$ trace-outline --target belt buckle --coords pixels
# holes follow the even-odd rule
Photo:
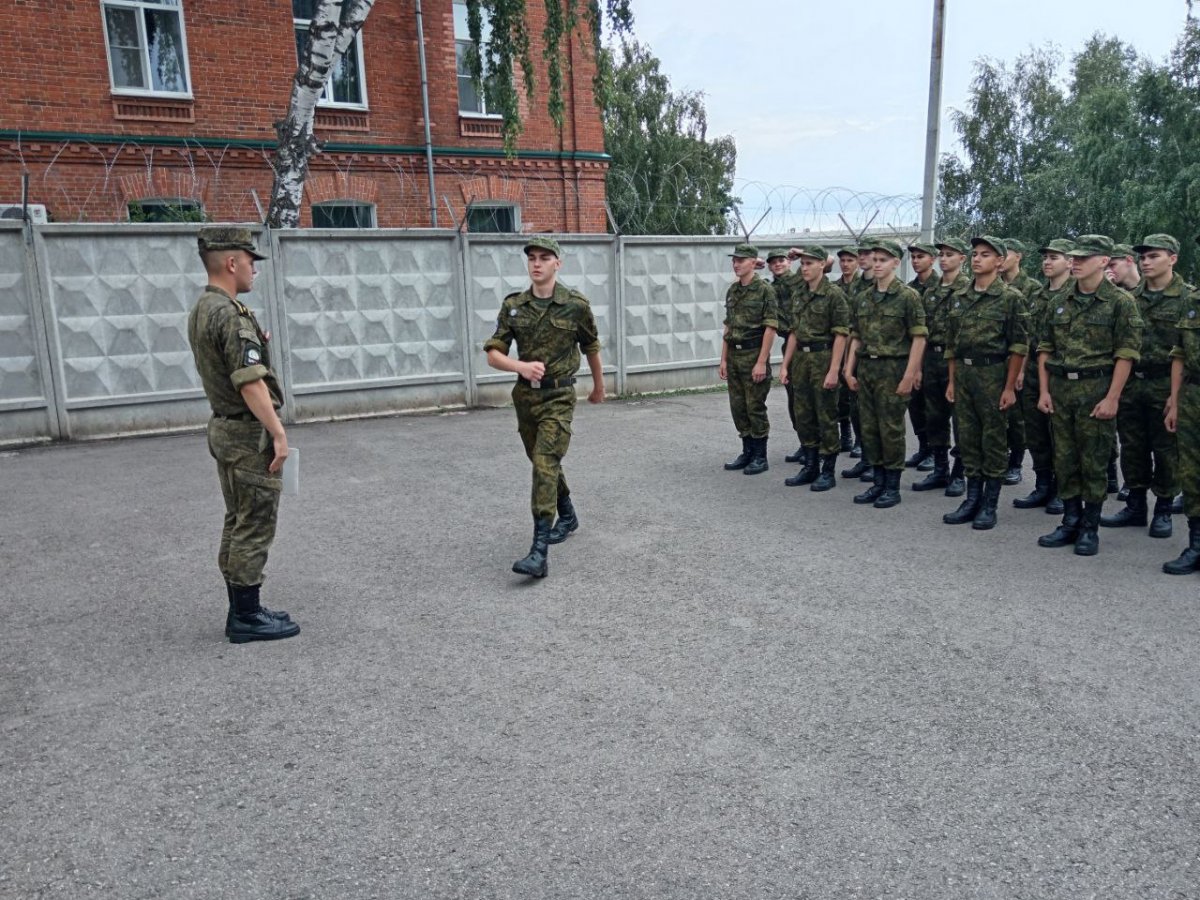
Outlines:
[[[973,366],[974,364],[973,358],[964,358],[963,361],[964,365],[969,366]]]
[[[743,345],[740,343],[735,343],[734,345],[735,349],[739,350],[743,349]]]
[[[868,358],[873,359],[878,359],[881,357],[880,356],[873,354],[869,354]]]
[[[1066,372],[1065,377],[1069,380],[1080,380],[1080,372]]]
[[[811,347],[806,345],[801,348],[802,352],[807,353],[811,352]]]
[[[530,380],[530,386],[534,389],[540,389],[542,384],[541,380]]]

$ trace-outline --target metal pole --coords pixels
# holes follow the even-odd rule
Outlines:
[[[423,32],[423,21],[421,0],[415,0],[416,19],[424,126],[425,148],[429,194],[429,201],[432,227],[438,227],[438,210],[436,196],[430,121],[430,112],[425,47]]]
[[[927,115],[927,135],[925,155],[924,185],[922,199],[921,236],[922,241],[928,242],[933,240],[933,222],[937,185],[937,164],[941,111],[941,94],[944,48],[945,0],[934,0],[934,9],[930,66],[929,97]]]

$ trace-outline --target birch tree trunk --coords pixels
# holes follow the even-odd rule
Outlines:
[[[274,166],[275,171],[271,200],[266,222],[271,228],[298,227],[304,185],[307,177],[310,157],[321,150],[314,134],[314,120],[317,104],[335,65],[354,41],[374,5],[375,0],[319,0],[311,21],[310,38],[296,73],[286,118],[275,125],[278,141]]]

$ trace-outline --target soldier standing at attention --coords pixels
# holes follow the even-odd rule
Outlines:
[[[1059,547],[1074,543],[1076,555],[1089,556],[1098,553],[1098,527],[1106,494],[1106,465],[1115,437],[1115,420],[1121,396],[1134,363],[1139,359],[1143,327],[1135,299],[1105,279],[1104,274],[1114,243],[1104,235],[1082,235],[1069,252],[1076,287],[1046,312],[1038,352],[1040,384],[1039,410],[1051,416],[1056,476],[1064,506],[1063,520],[1057,530],[1038,539],[1040,547]]]
[[[1141,277],[1135,252],[1131,245],[1119,243],[1114,245],[1114,254],[1106,268],[1106,279],[1133,295],[1141,281]],[[1128,495],[1127,486],[1123,486],[1118,493],[1117,469],[1120,452],[1120,437],[1118,433],[1118,440],[1114,444],[1107,471],[1107,493],[1117,492],[1117,500],[1124,502]]]
[[[919,386],[915,387],[909,401],[908,408],[909,418],[918,442],[918,448],[905,462],[906,468],[915,468],[923,473],[933,470],[933,463],[927,433],[926,408],[923,378],[918,378]],[[939,280],[933,267],[939,252],[935,245],[924,243],[914,243],[909,246],[910,262],[915,275],[908,283],[923,299],[927,290],[936,284]]]
[[[993,529],[1007,456],[1006,412],[1016,403],[1016,384],[1028,353],[1028,317],[1023,296],[1000,279],[1000,270],[1007,250],[1000,239],[984,236],[971,239],[973,283],[952,297],[948,318],[946,357],[951,375],[946,399],[955,404],[959,446],[967,479],[966,497],[957,510],[942,517],[945,524],[962,524],[970,521],[975,530]]]
[[[531,285],[526,290],[508,295],[501,304],[495,333],[483,345],[490,367],[518,375],[512,394],[520,437],[532,467],[531,507],[535,528],[529,555],[513,564],[513,572],[542,579],[548,572],[548,544],[561,542],[579,526],[562,468],[562,460],[568,451],[576,399],[575,386],[581,351],[586,356],[593,384],[587,398],[590,403],[603,403],[605,391],[597,327],[588,301],[583,295],[556,282],[562,259],[559,243],[546,236],[534,236],[524,246]],[[518,359],[508,356],[514,340],[517,345]]]
[[[1162,564],[1164,574],[1183,575],[1200,570],[1200,290],[1191,290],[1181,305],[1181,312],[1171,353],[1170,392],[1165,411],[1165,428],[1176,435],[1179,456],[1178,467],[1188,528],[1188,544],[1176,559]]]
[[[841,451],[849,453],[852,458],[861,456],[861,447],[858,424],[857,397],[846,385],[843,377],[839,373],[840,383],[838,394],[838,415]],[[862,278],[858,265],[858,250],[853,245],[839,248],[836,255],[841,276],[834,282],[842,291],[849,305],[859,288]]]
[[[209,453],[215,458],[226,510],[217,561],[227,586],[228,605],[225,634],[232,643],[289,638],[301,631],[285,612],[274,612],[260,605],[260,593],[265,565],[275,533],[282,482],[281,471],[289,452],[286,433],[276,411],[282,407],[282,393],[269,363],[268,334],[261,329],[253,313],[237,297],[252,290],[259,260],[267,258],[257,252],[249,228],[208,226],[198,232],[198,249],[209,283],[188,316],[188,336],[199,377],[213,413],[207,428]]]
[[[939,252],[940,279],[928,287],[923,298],[929,332],[923,362],[923,389],[926,411],[926,432],[933,460],[933,470],[923,480],[912,485],[913,491],[927,491],[945,487],[945,496],[961,496],[965,491],[961,457],[956,450],[952,477],[949,462],[950,444],[954,407],[945,394],[949,383],[949,364],[945,357],[949,313],[952,295],[969,286],[971,279],[961,270],[969,248],[966,242],[956,238],[948,238],[935,245]],[[951,480],[961,481],[961,486],[955,485],[951,493]]]
[[[1121,397],[1117,420],[1122,472],[1128,491],[1126,506],[1115,514],[1100,519],[1103,527],[1146,526],[1148,518],[1147,492],[1152,489],[1156,499],[1149,533],[1151,537],[1166,538],[1172,535],[1171,506],[1179,489],[1177,472],[1178,454],[1175,435],[1166,429],[1162,415],[1170,395],[1170,353],[1174,344],[1185,298],[1191,289],[1173,269],[1178,259],[1179,243],[1172,235],[1158,233],[1149,236],[1133,250],[1140,254],[1144,276],[1133,291],[1144,327],[1140,358],[1133,368],[1132,377]]]
[[[790,326],[788,318],[792,295],[800,283],[800,278],[791,269],[791,252],[779,247],[768,252],[766,259],[767,265],[773,275],[771,285],[775,292],[779,324],[778,336],[782,338],[785,349],[790,331]],[[782,380],[784,384],[787,399],[788,415],[794,430],[796,426],[792,383]],[[785,456],[785,462],[801,462],[804,457],[804,449],[801,445],[795,452]]]
[[[927,334],[923,304],[916,291],[894,278],[904,252],[898,243],[882,238],[871,243],[875,281],[873,290],[861,291],[852,303],[850,347],[844,369],[848,386],[858,392],[865,458],[874,463],[873,486],[853,498],[855,503],[872,504],[877,508],[889,508],[901,503],[900,481],[903,470],[906,439],[904,416],[908,398],[918,377]]]
[[[753,245],[739,244],[731,255],[733,272],[737,279],[727,290],[723,340],[719,368],[720,379],[727,380],[731,413],[742,444],[742,453],[723,467],[727,470],[743,470],[743,474],[756,475],[768,470],[767,449],[769,426],[766,402],[771,385],[770,352],[779,324],[775,293],[772,287],[754,273],[759,251]]]
[[[791,250],[800,260],[802,281],[798,290],[791,295],[791,307],[784,315],[793,327],[786,346],[782,365],[781,380],[791,384],[795,399],[795,424],[805,454],[803,469],[784,481],[789,487],[810,484],[813,491],[824,491],[836,486],[834,471],[840,444],[837,421],[837,401],[841,364],[849,333],[849,307],[842,291],[825,277],[826,250],[819,246],[809,246]]]
[[[1024,243],[1014,238],[1004,238],[1008,251],[1000,274],[1005,283],[1022,293],[1031,322],[1037,319],[1047,300],[1044,289],[1038,281],[1022,271],[1022,263],[1028,249]],[[1027,405],[1036,407],[1036,396],[1031,396],[1027,402],[1024,388],[1025,374],[1022,370],[1016,383],[1017,401],[1008,413],[1007,428],[1009,451],[1008,465],[1003,480],[1005,485],[1014,485],[1022,482],[1022,466],[1027,444],[1025,428],[1025,409]]]
[[[858,457],[858,462],[841,472],[842,477],[857,478],[862,482],[874,483],[873,469],[865,451],[865,443],[862,437],[862,427],[858,392],[849,391],[857,422],[858,454],[852,450],[849,454],[851,458]],[[851,308],[852,316],[859,295],[864,292],[869,294],[874,290],[875,282],[873,269],[874,255],[868,245],[857,246],[857,262],[859,269],[859,279],[853,293],[847,293],[847,299]]]

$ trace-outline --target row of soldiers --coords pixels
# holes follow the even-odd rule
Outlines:
[[[995,527],[1001,487],[1019,482],[1026,449],[1032,458],[1036,486],[1012,504],[1062,515],[1061,524],[1037,542],[1044,547],[1069,546],[1084,557],[1099,552],[1099,527],[1149,526],[1151,537],[1171,537],[1175,497],[1182,490],[1190,540],[1180,556],[1162,566],[1171,575],[1200,569],[1200,390],[1200,294],[1175,273],[1180,243],[1170,234],[1151,234],[1136,246],[1120,245],[1102,234],[1052,240],[1040,248],[1043,280],[1034,279],[1020,270],[1030,249],[1019,240],[986,235],[909,245],[882,238],[830,253],[818,245],[772,250],[765,258],[774,280],[758,278],[759,248],[743,243],[731,254],[735,283],[728,288],[720,373],[728,381],[731,410],[743,451],[724,467],[754,475],[768,470],[766,400],[771,384],[770,357],[776,335],[784,337],[782,381],[800,448],[786,459],[802,465],[785,483],[822,491],[834,488],[837,454],[861,443],[859,462],[840,474],[871,482],[853,501],[885,509],[901,503],[900,480],[906,466],[929,473],[911,487],[918,492],[939,489],[964,500],[942,520],[984,531]],[[1103,505],[1112,487],[1119,431],[1125,507],[1104,517]],[[906,461],[906,411],[921,445]],[[916,277],[906,284],[896,277],[906,251]],[[841,277],[828,278],[836,259]]]

